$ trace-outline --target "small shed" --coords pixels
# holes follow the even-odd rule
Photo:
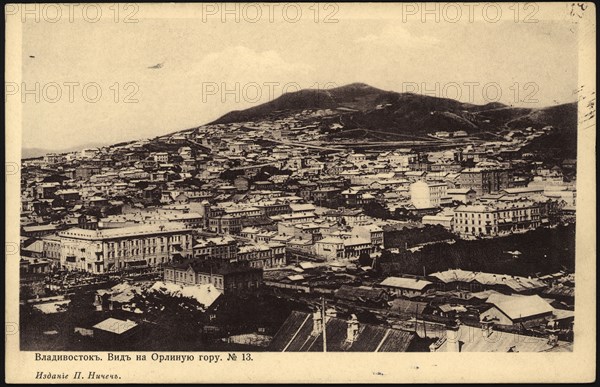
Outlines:
[[[410,298],[422,295],[425,292],[433,286],[432,282],[416,278],[389,277],[380,283],[380,286],[387,289],[392,294],[398,297],[403,297]]]

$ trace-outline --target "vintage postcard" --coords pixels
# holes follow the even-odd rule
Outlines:
[[[330,382],[354,383],[471,382],[592,382],[596,374],[596,201],[595,156],[596,124],[596,5],[587,2],[439,3],[81,3],[9,4],[5,6],[6,281],[5,317],[6,383],[199,383]]]

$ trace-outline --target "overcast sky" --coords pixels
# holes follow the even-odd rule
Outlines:
[[[424,24],[419,15],[408,17],[407,9],[387,8],[382,4],[366,9],[342,3],[330,9],[321,8],[318,16],[310,9],[304,7],[302,20],[292,23],[294,12],[288,9],[287,20],[275,8],[272,22],[266,13],[255,23],[244,20],[242,10],[235,11],[242,17],[238,24],[230,14],[223,23],[221,10],[216,10],[216,16],[202,20],[209,12],[196,4],[195,14],[180,5],[178,15],[168,15],[169,5],[151,9],[140,7],[135,14],[136,23],[124,23],[123,18],[129,13],[122,9],[117,23],[104,8],[103,18],[94,23],[79,19],[70,22],[65,14],[57,23],[27,21],[23,23],[22,50],[23,81],[30,90],[39,82],[40,100],[28,95],[23,106],[23,146],[57,150],[97,142],[107,143],[151,137],[204,124],[232,110],[243,109],[277,97],[284,91],[294,91],[300,88],[327,88],[360,81],[385,90],[408,91],[458,99],[465,102],[484,103],[497,100],[509,105],[536,107],[576,101],[574,91],[577,87],[577,27],[568,17],[560,14],[549,21],[541,10],[534,15],[535,23],[522,22],[528,10],[521,10],[518,23],[506,12],[495,24],[485,20],[470,22],[466,14],[457,22],[427,20]],[[86,102],[82,88],[88,86],[85,98],[93,101],[98,87],[102,93],[97,102]],[[73,102],[69,101],[69,87],[64,83],[73,82]],[[56,98],[54,82],[61,86],[61,97]]]

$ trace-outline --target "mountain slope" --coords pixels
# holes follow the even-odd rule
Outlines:
[[[552,132],[542,137],[536,139],[522,149],[523,152],[544,153],[548,158],[561,159],[577,159],[577,103],[572,103],[539,109],[509,122],[508,125],[512,127],[543,126],[551,125],[555,128]]]
[[[50,153],[54,153],[59,154],[63,153],[79,151],[83,149],[92,148],[98,148],[104,146],[115,145],[105,142],[91,142],[86,144],[60,149],[32,148],[24,147],[21,151],[21,158],[24,159],[38,158]]]
[[[272,118],[308,109],[331,109],[337,112],[330,120],[342,123],[345,129],[369,129],[383,132],[421,135],[438,131],[451,131],[464,130],[468,132],[490,131],[494,132],[529,127],[541,127],[550,125],[572,131],[576,128],[576,103],[561,105],[545,108],[530,108],[510,107],[497,102],[480,105],[465,103],[454,100],[410,93],[399,93],[381,90],[365,84],[357,83],[327,90],[310,89],[286,94],[272,101],[241,111],[231,111],[211,124],[223,124]]]
[[[386,97],[393,97],[396,93],[392,92],[388,92],[360,83],[356,83],[340,87],[325,90],[317,89],[308,89],[285,94],[274,100],[242,111],[233,111],[228,113],[211,123],[212,124],[223,124],[256,120],[265,118],[283,111],[295,111],[309,109],[325,109],[346,108],[360,110],[365,110],[374,109],[377,104],[386,102]]]

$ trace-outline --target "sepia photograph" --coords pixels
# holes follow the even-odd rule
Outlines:
[[[249,382],[595,381],[595,80],[596,10],[593,3],[513,3],[135,3],[9,4],[5,5],[6,219],[6,327],[7,381],[40,383]],[[469,372],[473,360],[483,366]]]

